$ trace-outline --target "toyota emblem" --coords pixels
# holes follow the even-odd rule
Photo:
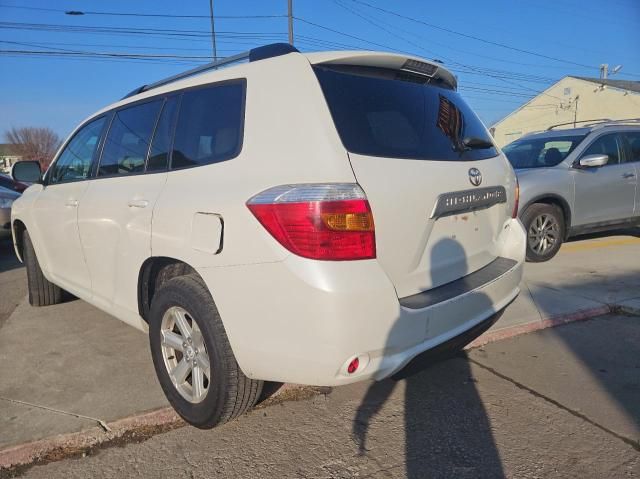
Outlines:
[[[469,180],[471,184],[475,186],[479,186],[482,182],[482,175],[480,171],[476,168],[470,168],[468,172],[469,176]]]

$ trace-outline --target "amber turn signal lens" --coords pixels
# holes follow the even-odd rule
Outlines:
[[[337,231],[374,231],[373,217],[371,212],[363,212],[361,213],[326,213],[322,214],[322,219],[327,228]]]

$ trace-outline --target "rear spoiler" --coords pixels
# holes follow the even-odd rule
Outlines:
[[[439,83],[443,83],[453,90],[457,90],[457,78],[438,61],[431,61],[415,57],[389,53],[361,51],[336,51],[332,52],[323,52],[306,54],[312,65],[367,67],[375,67],[389,69],[413,75],[422,76],[429,80],[433,80]]]

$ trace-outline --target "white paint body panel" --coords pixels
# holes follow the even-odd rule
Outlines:
[[[78,210],[78,225],[85,258],[90,273],[92,285],[92,303],[99,307],[108,311],[114,306],[129,311],[132,316],[138,314],[138,277],[140,269],[145,260],[151,256],[151,234],[153,210],[167,179],[167,173],[154,173],[150,174],[95,179],[88,182],[88,187]]]
[[[14,205],[12,219],[26,224],[47,278],[107,312],[143,330],[146,324],[138,312],[137,282],[141,266],[148,258],[167,257],[187,263],[201,275],[215,300],[238,363],[247,376],[259,379],[332,386],[369,378],[380,379],[403,367],[412,357],[468,329],[502,309],[517,295],[524,257],[524,233],[518,220],[510,219],[515,176],[503,156],[472,163],[390,160],[349,156],[341,142],[310,63],[335,62],[396,67],[410,57],[382,53],[343,52],[308,55],[291,54],[208,73],[182,80],[116,103],[103,111],[151,96],[208,83],[244,77],[247,83],[243,149],[230,161],[165,173],[92,180],[69,185],[33,186]],[[351,183],[360,182],[371,203],[376,225],[378,259],[362,261],[314,261],[290,254],[259,223],[246,206],[246,201],[257,193],[277,185],[303,183]],[[427,220],[437,194],[470,188],[467,171],[472,165],[482,169],[484,186],[505,185],[509,202],[466,218],[450,217],[435,222]],[[421,310],[403,309],[398,299],[475,271],[499,255],[517,261],[513,268],[498,278],[462,296]],[[458,238],[464,262],[460,258],[433,257],[437,241]],[[344,363],[360,353],[368,360],[359,373],[347,377]],[[78,209],[65,210],[64,203],[71,195],[79,200]],[[144,209],[127,205],[130,200],[149,202]],[[456,81],[444,68],[438,74]]]

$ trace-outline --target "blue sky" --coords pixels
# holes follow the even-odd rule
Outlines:
[[[379,0],[294,0],[296,46],[304,51],[359,47],[365,49],[402,51],[441,60],[458,75],[462,94],[488,125],[496,121],[565,75],[597,76],[600,63],[624,66],[614,78],[640,81],[640,0],[461,0],[448,2],[421,0],[389,1]],[[197,65],[202,59],[144,59],[80,58],[5,52],[9,50],[60,52],[65,51],[206,57],[211,54],[207,0],[102,1],[80,0],[0,0],[0,107],[0,135],[11,126],[49,126],[64,137],[82,119],[136,87]],[[262,44],[287,40],[287,18],[222,18],[226,16],[286,15],[286,0],[214,0],[219,55],[227,56]],[[88,14],[81,16],[64,15],[65,11],[106,12],[204,16],[200,18],[176,18]],[[392,15],[371,6],[398,13]]]

